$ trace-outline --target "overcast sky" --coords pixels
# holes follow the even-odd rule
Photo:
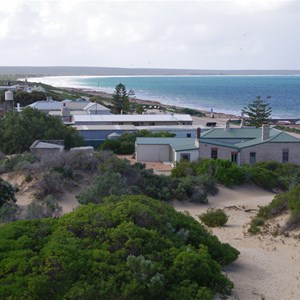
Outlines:
[[[211,0],[207,1],[197,0],[192,1],[182,0],[166,1],[154,0],[127,1],[77,0],[2,0],[0,7],[0,66],[88,66],[111,67],[208,69],[300,69],[300,1],[248,0],[224,1]]]

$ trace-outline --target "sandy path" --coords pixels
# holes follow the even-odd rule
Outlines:
[[[188,211],[191,215],[197,219],[199,214],[206,211],[208,207],[224,208],[229,216],[228,224],[222,228],[217,228],[210,230],[223,242],[227,242],[237,248],[241,253],[238,260],[225,268],[225,272],[231,280],[236,284],[232,294],[228,299],[233,299],[248,300],[254,299],[279,300],[296,300],[300,299],[300,255],[299,240],[292,238],[280,237],[275,237],[268,235],[249,236],[247,232],[247,225],[255,214],[255,211],[245,212],[244,209],[257,209],[259,205],[264,205],[270,202],[275,195],[257,188],[251,185],[247,185],[233,189],[228,189],[221,187],[218,195],[209,197],[209,205],[200,205],[178,201],[174,202],[174,207],[179,211]],[[229,206],[235,206],[241,209],[225,208]]]

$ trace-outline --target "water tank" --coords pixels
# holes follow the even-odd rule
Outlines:
[[[5,101],[13,101],[13,92],[9,91],[6,91],[5,94]]]

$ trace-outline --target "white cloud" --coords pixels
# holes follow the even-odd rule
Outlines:
[[[7,47],[0,47],[0,55],[7,58],[2,64],[11,65],[77,65],[131,67],[210,68],[225,69],[244,68],[300,68],[300,63],[292,57],[300,51],[300,41],[294,32],[300,25],[299,10],[299,1],[247,0],[224,1],[216,0],[205,1],[161,0],[128,1],[66,0],[25,1],[19,0],[10,0],[0,5],[0,42]]]

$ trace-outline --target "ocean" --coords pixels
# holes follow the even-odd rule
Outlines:
[[[135,93],[137,98],[147,100],[154,100],[166,104],[192,108],[236,115],[240,115],[243,108],[259,95],[265,99],[270,96],[269,102],[272,108],[272,118],[300,118],[300,75],[271,76],[239,75],[234,76],[224,75],[203,75],[199,76],[193,75],[191,76],[53,76],[27,79],[28,81],[41,82],[58,87],[69,87],[89,89],[113,93],[115,86],[120,83],[124,84],[128,90],[132,89]]]

